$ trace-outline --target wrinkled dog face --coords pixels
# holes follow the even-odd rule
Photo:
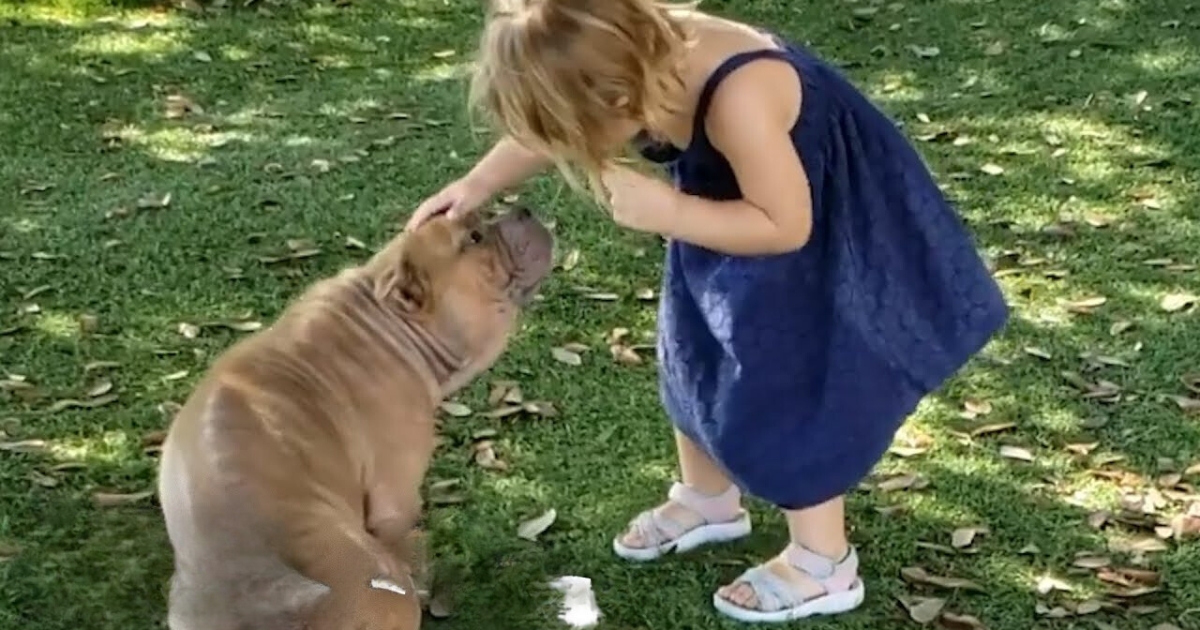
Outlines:
[[[408,319],[457,353],[468,363],[445,389],[452,391],[492,364],[503,350],[509,335],[515,327],[520,308],[528,303],[552,268],[553,238],[547,229],[527,209],[519,208],[489,220],[474,215],[455,220],[439,216],[423,224],[414,231],[397,237],[380,255],[384,266],[378,290],[380,297],[395,302]]]

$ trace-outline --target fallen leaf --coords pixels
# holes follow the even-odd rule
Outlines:
[[[494,381],[488,397],[488,406],[494,407],[502,403],[519,404],[523,401],[523,394],[518,383],[511,381]]]
[[[987,630],[986,626],[977,618],[970,615],[947,612],[943,612],[939,620],[939,626],[947,630]]]
[[[193,52],[192,57],[198,61],[205,63],[209,63],[213,60],[210,54],[202,50],[198,50]]]
[[[102,396],[109,393],[114,388],[112,381],[107,379],[103,379],[94,384],[87,392],[87,397],[94,398]]]
[[[1195,393],[1200,394],[1200,373],[1196,373],[1192,374],[1187,374],[1181,377],[1181,382],[1186,388]]]
[[[613,293],[600,292],[596,293],[590,293],[584,294],[585,298],[590,300],[599,301],[610,302],[619,300],[620,295]]]
[[[1005,50],[1005,44],[1003,41],[997,40],[985,47],[984,54],[990,56],[997,56],[1003,54]]]
[[[1006,171],[1002,166],[992,163],[985,163],[980,167],[980,171],[988,175],[997,176],[1002,174]]]
[[[161,195],[151,193],[140,198],[137,202],[138,209],[162,209],[168,207],[172,200],[172,194],[168,192]]]
[[[1073,586],[1066,582],[1058,578],[1049,575],[1045,575],[1039,578],[1035,586],[1035,590],[1043,596],[1055,591],[1060,591],[1069,592],[1073,591]]]
[[[349,249],[357,249],[362,250],[367,248],[364,242],[352,236],[345,236],[345,247]]]
[[[1188,308],[1200,301],[1200,296],[1188,293],[1172,293],[1164,296],[1160,301],[1160,307],[1167,312],[1177,312]]]
[[[86,364],[83,369],[85,374],[89,373],[93,371],[113,369],[120,367],[121,363],[112,361],[93,361]]]
[[[581,258],[581,253],[579,249],[571,249],[564,257],[561,263],[560,268],[564,271],[570,271],[577,267]]]
[[[171,94],[166,97],[164,116],[169,119],[177,119],[191,113],[198,114],[203,114],[203,109],[188,97],[181,94]]]
[[[578,353],[564,347],[556,347],[551,349],[551,354],[554,360],[569,366],[576,367],[582,365],[582,357]]]
[[[440,409],[449,416],[461,418],[463,417],[467,417],[473,414],[473,410],[468,406],[462,403],[453,401],[446,401],[440,404]]]
[[[986,532],[987,528],[971,527],[959,528],[953,531],[951,537],[951,546],[957,549],[962,549],[970,546],[975,540],[977,536]]]
[[[939,47],[935,46],[929,46],[911,45],[907,47],[913,54],[920,58],[933,58],[939,56],[941,52]]]
[[[1081,602],[1075,606],[1075,614],[1081,616],[1093,614],[1100,611],[1103,606],[1102,602],[1092,599]]]
[[[917,597],[910,599],[901,599],[902,604],[908,612],[910,618],[915,622],[922,625],[926,625],[938,618],[946,603],[943,599],[927,597]]]
[[[45,453],[48,449],[48,445],[44,440],[38,439],[27,439],[18,441],[0,442],[0,451],[16,453]]]
[[[920,489],[928,485],[928,481],[921,476],[915,473],[907,473],[894,476],[878,483],[875,488],[883,492],[890,492]]]
[[[1185,412],[1192,413],[1200,412],[1200,399],[1174,395],[1168,397],[1177,404],[1176,405]]]
[[[1009,445],[1002,445],[999,450],[1000,457],[1028,462],[1034,461],[1034,455],[1026,448]]]
[[[110,404],[118,400],[118,394],[109,394],[86,400],[66,399],[60,400],[52,404],[46,411],[50,413],[57,413],[71,408],[92,409]]]
[[[474,445],[474,460],[477,465],[487,470],[506,471],[509,466],[498,458],[494,450],[494,443],[489,440],[483,440]]]
[[[890,446],[888,452],[902,458],[910,458],[919,456],[929,451],[928,447],[920,446],[914,446],[898,445],[899,444]]]
[[[1115,336],[1119,335],[1133,327],[1133,323],[1126,319],[1117,319],[1109,328],[1109,335]]]
[[[1053,356],[1048,352],[1040,348],[1031,346],[1023,348],[1023,351],[1028,355],[1045,360],[1052,360]]]
[[[910,582],[955,590],[967,590],[981,592],[985,592],[983,588],[975,582],[962,578],[946,577],[929,574],[923,567],[903,567],[901,571],[901,576]]]
[[[444,50],[441,50],[433,53],[432,56],[437,59],[443,59],[448,58],[455,55],[456,51],[452,49],[448,49]]]
[[[111,493],[97,492],[92,495],[92,500],[94,505],[99,508],[103,508],[116,507],[138,503],[154,495],[154,491],[149,490],[135,493]]]
[[[1193,538],[1200,536],[1200,515],[1192,514],[1181,514],[1172,518],[1170,525],[1170,531],[1176,540],[1183,540]]]
[[[655,291],[650,288],[640,288],[635,292],[635,296],[637,300],[644,301],[651,301],[655,299],[656,295]]]
[[[1103,296],[1096,296],[1067,303],[1065,307],[1069,312],[1080,314],[1089,314],[1093,313],[1095,309],[1107,302],[1107,298]]]
[[[644,362],[642,357],[634,350],[630,347],[622,344],[612,344],[609,348],[612,356],[615,362],[622,365],[638,365]]]
[[[968,419],[974,419],[980,416],[986,415],[991,413],[993,409],[992,404],[985,400],[966,399],[963,404],[963,411],[960,415]]]
[[[517,533],[518,537],[530,541],[536,541],[540,535],[546,531],[555,521],[557,517],[557,513],[555,509],[551,508],[539,516],[523,522],[518,526]]]
[[[1003,422],[997,423],[987,424],[976,428],[970,431],[969,435],[974,438],[993,434],[1015,429],[1017,425],[1011,422]]]
[[[1072,564],[1074,567],[1092,570],[1104,568],[1110,566],[1112,560],[1108,557],[1104,556],[1085,555],[1075,558]]]

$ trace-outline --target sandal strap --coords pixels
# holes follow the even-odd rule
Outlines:
[[[649,547],[656,547],[673,542],[688,532],[702,526],[718,522],[714,514],[719,514],[718,502],[732,501],[736,505],[740,503],[740,492],[735,485],[720,495],[710,496],[699,492],[679,482],[674,482],[668,493],[669,501],[679,505],[699,517],[701,522],[693,526],[685,525],[678,520],[666,514],[662,506],[643,512],[635,517],[630,524],[630,530],[640,537]]]
[[[819,584],[828,593],[841,592],[851,589],[858,581],[859,558],[854,547],[850,547],[845,557],[837,562],[795,543],[790,543],[785,553],[785,557],[791,566],[804,573]]]
[[[772,612],[792,608],[802,604],[807,600],[799,596],[793,585],[785,581],[764,565],[759,565],[746,570],[735,580],[733,584],[743,584],[753,591],[758,605],[754,608],[763,612]]]
[[[783,579],[765,565],[758,565],[743,572],[733,583],[745,585],[754,591],[758,604],[755,608],[762,612],[772,612],[794,608],[821,597],[850,590],[859,582],[857,551],[852,546],[846,557],[839,561],[834,561],[793,543],[784,553],[788,563],[818,584],[824,590],[820,594],[807,598],[803,597],[794,584]]]
[[[655,509],[645,511],[637,515],[631,522],[629,527],[631,531],[641,539],[647,547],[658,547],[671,542],[684,535],[690,529],[675,519],[661,513],[661,510]]]
[[[702,493],[680,482],[674,482],[668,492],[668,499],[700,516],[704,524],[711,524],[728,518],[727,514],[734,508],[740,509],[741,495],[740,491],[736,485],[732,485],[719,495],[710,495]]]

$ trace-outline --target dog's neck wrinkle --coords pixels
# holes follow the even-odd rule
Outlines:
[[[414,317],[395,304],[383,303],[376,297],[373,287],[369,281],[363,279],[355,285],[358,300],[368,303],[381,317],[367,317],[360,309],[351,309],[350,317],[354,318],[373,340],[384,343],[391,353],[418,371],[426,381],[435,402],[439,402],[444,394],[443,388],[466,367],[467,361],[448,344],[434,335]],[[412,365],[415,358],[418,365]]]
[[[430,333],[427,328],[414,318],[401,316],[398,320],[406,336],[430,371],[437,386],[439,399],[446,393],[444,389],[460,372],[466,368],[467,362],[446,343]]]

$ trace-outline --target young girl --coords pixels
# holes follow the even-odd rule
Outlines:
[[[612,544],[619,557],[645,561],[750,534],[750,522],[740,503],[743,490],[779,506],[787,521],[791,541],[781,552],[714,593],[716,609],[741,621],[780,621],[852,610],[864,599],[856,553],[847,540],[844,498],[883,456],[900,425],[923,397],[944,383],[1005,324],[1008,309],[960,220],[901,131],[834,68],[800,47],[748,26],[673,4],[648,0],[495,0],[483,36],[472,94],[506,136],[470,172],[423,203],[410,221],[412,226],[439,212],[466,213],[553,163],[583,172],[622,226],[664,235],[669,240],[658,330],[661,396],[675,429],[681,477],[662,504],[637,516]],[[646,159],[667,165],[675,186],[610,162],[631,141]]]

